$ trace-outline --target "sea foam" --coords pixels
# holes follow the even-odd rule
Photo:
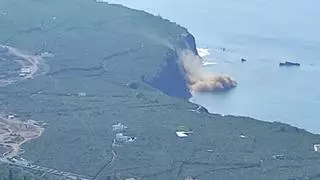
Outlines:
[[[203,48],[197,48],[197,49],[199,56],[203,58],[209,56],[211,54],[209,49]]]
[[[202,64],[203,66],[207,66],[216,65],[217,63],[215,62],[205,61],[205,57],[210,56],[210,54],[211,54],[209,49],[205,48],[197,48],[198,53],[199,55],[202,59]]]

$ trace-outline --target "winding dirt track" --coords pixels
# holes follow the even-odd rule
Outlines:
[[[4,45],[0,45],[0,48],[6,49],[8,50],[8,54],[16,56],[19,59],[14,59],[21,65],[21,69],[24,68],[30,69],[29,70],[29,72],[25,74],[25,76],[17,78],[5,79],[0,79],[0,85],[4,86],[20,81],[27,79],[31,79],[35,77],[35,76],[39,74],[40,67],[46,67],[44,62],[45,62],[43,58],[41,56],[37,55],[32,55],[16,48],[9,46]],[[45,68],[44,71],[47,72],[49,68]]]
[[[19,119],[9,119],[5,117],[6,116],[0,114],[0,144],[5,147],[10,147],[10,150],[6,152],[3,156],[8,157],[13,157],[19,155],[21,151],[21,145],[27,142],[28,141],[38,138],[43,134],[44,128],[38,125],[36,121],[30,120],[26,122],[18,120]]]

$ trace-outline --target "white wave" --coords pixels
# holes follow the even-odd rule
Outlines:
[[[214,62],[203,61],[202,64],[203,62],[203,66],[218,65],[216,64],[218,63]]]
[[[209,49],[203,48],[197,48],[197,49],[199,56],[203,58],[210,55],[211,54]]]
[[[207,61],[206,61],[203,59],[211,54],[209,49],[205,48],[197,48],[198,53],[201,58],[203,58],[202,65],[205,66],[215,65],[218,63]]]

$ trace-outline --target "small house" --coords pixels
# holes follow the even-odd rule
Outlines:
[[[15,115],[8,115],[8,119],[12,120],[13,119],[15,118]]]
[[[84,97],[88,95],[84,92],[82,92],[78,93],[79,98],[80,97]]]
[[[31,72],[31,68],[27,67],[23,67],[23,69],[22,67],[20,72],[23,74],[30,74]]]
[[[314,144],[314,151],[319,152],[320,152],[320,144]]]
[[[119,124],[112,125],[112,130],[115,132],[124,132],[127,128],[128,127],[124,125],[121,123],[117,123]]]

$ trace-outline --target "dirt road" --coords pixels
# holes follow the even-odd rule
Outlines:
[[[0,84],[1,86],[5,86],[13,83],[27,79],[31,79],[40,74],[40,72],[39,74],[40,68],[44,73],[48,71],[48,65],[47,67],[44,60],[41,56],[37,55],[33,55],[13,47],[4,45],[0,45],[0,48],[5,50],[8,51],[3,54],[8,54],[17,57],[13,59],[13,60],[18,62],[21,66],[21,72],[16,72],[16,77],[11,77],[7,79],[3,78],[1,79],[0,77]],[[24,68],[26,72],[22,72]],[[46,67],[44,68],[41,69],[41,67]]]

